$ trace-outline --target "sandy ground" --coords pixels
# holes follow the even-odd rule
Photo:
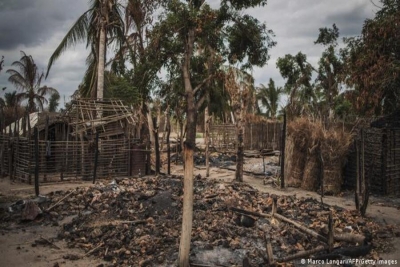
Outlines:
[[[63,222],[53,226],[35,226],[28,224],[18,224],[17,222],[0,230],[0,267],[14,267],[24,266],[39,267],[74,266],[79,267],[108,265],[106,263],[89,255],[85,255],[82,250],[68,248],[64,242],[56,239],[57,233]],[[373,197],[367,210],[367,215],[382,223],[393,224],[400,225],[400,199],[393,199]],[[10,202],[30,197],[35,194],[33,186],[19,183],[12,183],[7,179],[0,179],[0,203]],[[276,187],[268,185],[264,185],[262,177],[244,175],[244,181],[259,190],[280,195],[295,195],[298,197],[312,197],[320,199],[318,194],[295,188],[286,188],[282,190]],[[327,196],[323,198],[324,203],[335,205],[348,209],[354,209],[354,202],[352,193],[346,193],[339,197],[335,196]],[[39,191],[43,195],[53,191],[64,190],[84,186],[91,186],[91,182],[77,182],[73,183],[61,183],[42,186]],[[228,182],[232,181],[234,176],[234,172],[229,170],[216,168],[210,168],[210,179],[216,179]],[[381,254],[382,259],[397,260],[400,267],[400,238],[393,238],[393,242],[395,250],[385,254]],[[261,158],[246,158],[245,163],[249,166],[254,166],[263,162]],[[195,175],[199,174],[205,177],[206,171],[205,167],[198,165],[195,169]],[[173,174],[183,174],[183,167],[172,164]],[[43,241],[42,237],[52,242],[55,246],[47,244],[39,244],[35,245],[35,241],[39,240]],[[66,259],[67,255],[73,255]],[[75,260],[72,258],[80,258]]]

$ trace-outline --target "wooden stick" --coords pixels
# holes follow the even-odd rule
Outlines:
[[[277,196],[275,195],[271,195],[272,199],[273,199],[272,204],[271,217],[272,217],[271,221],[271,225],[276,225],[280,223],[275,219],[275,214],[277,214]]]
[[[266,235],[264,235],[264,238],[266,246],[266,250],[268,258],[268,264],[270,265],[274,265],[274,260],[272,246],[270,241],[270,237]]]
[[[243,209],[232,207],[230,209],[235,212],[243,213],[244,214],[251,215],[259,217],[269,218],[273,217],[269,214],[261,213],[250,211],[248,211]]]
[[[287,218],[284,216],[277,213],[274,213],[274,215],[249,211],[233,207],[229,208],[233,211],[251,215],[260,217],[269,218],[274,217],[280,220],[291,224],[297,228],[298,229],[325,242],[327,242],[327,238],[321,235],[316,232],[311,230],[300,224],[292,220]]]
[[[321,235],[314,231],[309,229],[302,225],[294,221],[287,218],[282,215],[276,213],[275,215],[274,213],[274,217],[280,220],[291,224],[294,226],[298,229],[308,234],[321,240],[322,241],[326,242],[328,241],[327,238]]]
[[[40,239],[41,240],[42,240],[48,244],[49,245],[50,245],[55,248],[59,250],[60,250],[60,247],[59,247],[49,240],[41,236]]]
[[[293,255],[292,255],[279,259],[278,258],[276,262],[282,263],[294,260],[301,258],[305,258],[306,257],[325,250],[328,248],[325,246],[317,246],[319,247],[310,250],[304,251],[299,252]]]
[[[335,234],[334,236],[334,240],[338,241],[342,241],[351,243],[355,243],[364,244],[365,241],[367,241],[365,236],[356,234]]]
[[[56,203],[47,209],[46,212],[49,212],[50,211],[57,206],[64,200],[70,196],[71,194],[75,192],[74,190],[72,191],[61,199]]]
[[[85,257],[91,254],[101,247],[102,245],[103,247],[104,243],[102,241],[98,246],[87,252],[83,257]]]
[[[274,217],[277,212],[277,197],[274,195],[272,195],[273,202],[272,203],[272,217]]]

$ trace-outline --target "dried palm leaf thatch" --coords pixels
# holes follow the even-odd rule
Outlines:
[[[301,187],[307,190],[316,190],[321,182],[317,179],[322,171],[323,172],[324,182],[324,192],[330,194],[336,194],[340,192],[342,181],[342,168],[344,164],[345,156],[352,141],[351,134],[343,130],[343,127],[331,127],[328,129],[319,121],[314,122],[307,118],[299,118],[289,123],[287,129],[287,137],[285,155],[285,167],[287,180],[289,186]],[[323,165],[323,170],[320,169]],[[323,163],[321,162],[321,156]]]
[[[313,133],[312,125],[307,118],[300,118],[289,123],[287,127],[287,139],[285,153],[285,162],[287,162],[288,171],[285,177],[289,177],[287,181],[289,186],[297,187],[301,185],[305,165],[306,161],[306,155],[310,140],[309,136]]]
[[[352,142],[353,137],[350,133],[346,132],[341,128],[332,128],[328,130],[324,130],[324,139],[321,143],[321,150],[322,156],[324,163],[324,168],[323,172],[324,176],[324,192],[327,194],[338,194],[340,191],[343,183],[342,170],[345,163],[345,157]]]
[[[309,136],[309,146],[306,152],[306,161],[304,170],[303,175],[301,188],[307,190],[314,191],[318,189],[319,183],[320,181],[318,180],[320,172],[321,164],[320,160],[321,144],[324,138],[324,127],[320,121],[313,122],[309,121],[310,126],[313,130]]]

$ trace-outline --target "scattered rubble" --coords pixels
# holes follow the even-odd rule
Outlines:
[[[195,177],[194,212],[191,255],[190,260],[194,266],[245,266],[264,266],[272,261],[276,263],[289,259],[295,261],[296,255],[310,253],[316,257],[320,255],[331,255],[341,250],[339,257],[346,257],[342,252],[351,250],[349,244],[357,245],[358,249],[366,249],[367,258],[378,258],[378,253],[390,247],[390,238],[400,231],[394,226],[383,226],[360,216],[355,212],[323,204],[315,199],[292,196],[276,196],[261,192],[244,183],[224,183],[216,180],[204,179],[199,175]],[[129,179],[117,179],[110,182],[98,182],[95,186],[86,188],[77,188],[71,191],[57,191],[46,196],[49,201],[38,203],[26,201],[43,210],[38,223],[48,225],[57,225],[61,220],[73,216],[72,221],[63,225],[57,238],[66,240],[69,247],[80,248],[85,251],[85,256],[99,257],[109,262],[111,266],[173,266],[177,259],[182,213],[183,178],[175,175]],[[329,254],[325,244],[329,234],[329,213],[332,214],[334,234],[334,251]],[[1,219],[2,223],[23,219],[21,213],[15,212]],[[43,244],[52,245],[52,241],[41,240]],[[301,227],[310,230],[304,232]],[[267,253],[268,246],[271,250]]]
[[[42,213],[42,211],[35,202],[31,201],[27,201],[25,204],[23,211],[22,209],[21,218],[23,220],[27,220],[31,221],[35,220],[38,215]]]

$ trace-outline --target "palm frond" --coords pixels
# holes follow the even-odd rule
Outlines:
[[[8,81],[14,85],[17,89],[23,89],[28,87],[29,85],[24,77],[18,71],[11,69],[10,69],[5,72],[9,74],[10,74]]]
[[[39,94],[37,95],[44,96],[48,94],[51,94],[58,93],[58,90],[52,87],[44,86],[42,87],[40,87],[37,92]]]
[[[60,56],[64,52],[70,47],[75,45],[79,42],[81,42],[87,39],[88,19],[88,14],[90,14],[92,10],[90,9],[80,16],[65,36],[61,42],[52,55],[49,60],[45,78],[47,78],[50,70],[53,64]]]

